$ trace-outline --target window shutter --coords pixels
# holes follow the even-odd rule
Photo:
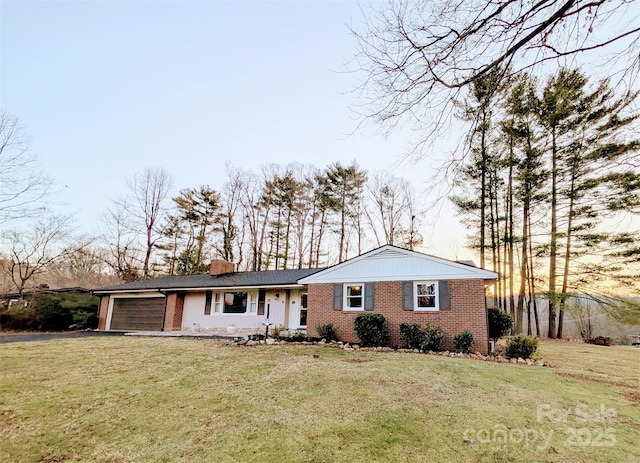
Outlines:
[[[266,290],[262,289],[259,289],[258,296],[258,302],[257,315],[264,315],[265,313]]]
[[[439,297],[439,310],[451,310],[451,303],[449,287],[448,281],[444,280],[438,282],[439,287],[438,291]]]
[[[375,291],[374,287],[374,283],[366,283],[365,286],[365,303],[364,310],[371,311],[374,309],[374,291]]]
[[[204,315],[210,315],[211,313],[212,299],[212,291],[207,291],[205,297],[205,304]]]
[[[403,289],[403,310],[412,311],[414,310],[413,291],[413,281],[402,281]]]
[[[343,296],[342,297],[343,289],[343,285],[341,284],[334,284],[333,287],[334,305],[333,309],[336,310],[342,310],[342,306]]]

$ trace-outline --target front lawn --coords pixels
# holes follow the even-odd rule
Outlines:
[[[245,462],[305,462],[530,461],[580,462],[587,461],[636,462],[640,456],[640,395],[638,384],[640,349],[595,346],[560,342],[542,342],[541,353],[554,367],[519,366],[409,353],[348,352],[328,347],[291,345],[240,347],[210,340],[125,337],[104,337],[0,345],[0,462],[136,462]]]

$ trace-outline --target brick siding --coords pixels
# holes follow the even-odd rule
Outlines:
[[[110,300],[110,296],[101,296],[100,301],[98,319],[98,330],[105,330],[106,326],[108,310]]]
[[[474,350],[487,354],[488,348],[487,315],[486,317],[484,282],[480,279],[472,280],[449,280],[449,286],[451,301],[451,310],[429,312],[403,311],[403,290],[401,281],[375,283],[374,311],[383,314],[387,321],[391,336],[391,346],[400,346],[399,325],[403,322],[415,322],[423,325],[427,322],[440,327],[445,334],[442,347],[446,349],[453,349],[453,336],[467,329],[474,335]],[[308,288],[308,330],[311,336],[318,336],[316,328],[319,324],[334,323],[339,339],[349,342],[359,342],[353,330],[353,320],[360,312],[333,310],[333,284],[310,284]]]
[[[181,330],[184,305],[184,292],[175,292],[167,294],[164,325],[163,330],[166,331],[170,331]]]

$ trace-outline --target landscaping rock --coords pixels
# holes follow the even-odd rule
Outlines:
[[[526,364],[529,365],[534,365],[535,361],[534,363],[531,359],[526,359]]]
[[[545,366],[545,362],[542,358],[541,360],[538,360],[535,364],[538,366]]]
[[[524,359],[520,358],[517,359],[517,364],[522,365],[526,365],[527,363]]]
[[[515,358],[511,358],[510,357],[509,362],[513,364],[517,364],[517,359]]]

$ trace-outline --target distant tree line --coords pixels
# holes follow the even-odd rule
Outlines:
[[[171,196],[172,181],[170,174],[159,168],[149,168],[127,180],[127,193],[114,201],[106,216],[101,245],[105,260],[119,278],[124,281],[164,274],[190,274],[206,272],[211,259],[221,259],[235,263],[240,270],[309,268],[334,264],[359,254],[373,246],[389,243],[411,248],[421,243],[419,212],[415,192],[405,180],[386,174],[370,175],[355,162],[345,166],[338,162],[321,169],[299,164],[263,166],[258,172],[246,171],[227,165],[227,180],[219,190],[207,185],[183,189]]]
[[[254,171],[238,169],[227,163],[227,182],[219,186],[203,185],[176,190],[171,173],[159,167],[150,167],[125,178],[125,187],[115,192],[98,234],[93,236],[73,234],[73,216],[53,214],[47,206],[44,195],[51,192],[51,180],[42,173],[17,118],[3,112],[0,121],[0,178],[5,180],[0,190],[0,246],[1,291],[21,293],[45,283],[67,286],[95,287],[120,281],[130,281],[163,275],[204,273],[213,259],[221,259],[235,263],[238,270],[310,268],[334,264],[386,243],[413,248],[421,243],[419,208],[416,193],[406,180],[384,173],[370,174],[354,162],[347,165],[337,162],[323,168],[295,163],[288,165],[265,165]]]

